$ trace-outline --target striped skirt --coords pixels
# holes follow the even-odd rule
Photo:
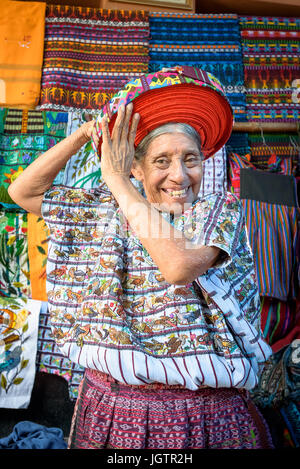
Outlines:
[[[81,384],[72,422],[68,448],[71,449],[168,449],[272,449],[273,445],[269,430],[265,421],[250,399],[247,392],[235,389],[216,389],[205,387],[193,392],[180,386],[168,386],[160,384],[152,384],[144,386],[133,386],[125,385],[100,372],[86,370],[84,378]]]

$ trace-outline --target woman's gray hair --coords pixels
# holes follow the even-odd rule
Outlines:
[[[146,154],[150,144],[154,139],[164,134],[171,133],[182,133],[190,137],[194,140],[197,145],[203,160],[203,153],[202,155],[200,136],[193,127],[188,124],[183,123],[169,122],[171,123],[164,124],[156,128],[147,134],[141,142],[137,145],[135,152],[135,158],[138,162],[142,160]]]

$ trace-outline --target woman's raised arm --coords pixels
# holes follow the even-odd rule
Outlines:
[[[94,124],[94,120],[85,123],[73,133],[41,155],[23,171],[20,175],[8,188],[8,193],[15,203],[27,211],[35,214],[41,217],[41,207],[44,194],[51,186],[55,178],[59,172],[65,165],[70,158],[85,144],[90,140]]]

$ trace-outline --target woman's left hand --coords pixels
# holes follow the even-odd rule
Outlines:
[[[133,115],[131,125],[129,125],[132,114],[133,106],[130,102],[126,107],[123,105],[119,108],[116,120],[111,135],[110,134],[106,117],[101,120],[102,130],[101,163],[101,173],[104,180],[108,186],[118,177],[129,178],[135,151],[134,143],[140,115],[136,113]]]

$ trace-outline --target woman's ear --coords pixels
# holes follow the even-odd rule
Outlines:
[[[131,171],[131,172],[135,179],[142,182],[143,180],[143,172],[140,164],[135,160],[134,159],[132,164]]]

